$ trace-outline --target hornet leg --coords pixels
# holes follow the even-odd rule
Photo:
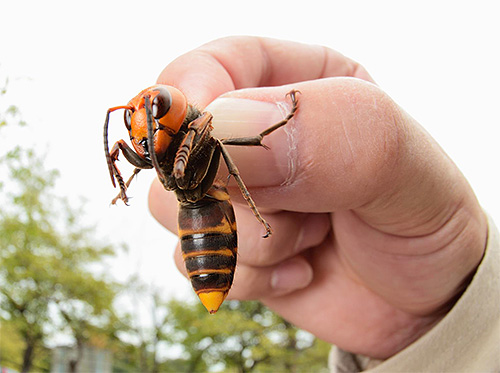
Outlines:
[[[267,148],[263,143],[262,145],[262,139],[266,136],[288,123],[289,120],[293,118],[298,108],[298,99],[296,94],[301,92],[296,90],[293,90],[286,94],[290,97],[293,105],[291,110],[285,118],[279,122],[273,125],[259,134],[255,136],[246,137],[230,139],[221,139],[221,142],[225,145],[254,146],[261,146]]]
[[[230,175],[232,175],[236,181],[239,188],[244,198],[252,211],[254,215],[257,219],[264,227],[266,231],[265,235],[262,237],[266,238],[269,237],[272,233],[271,227],[267,222],[261,215],[258,210],[248,190],[243,181],[237,168],[235,164],[221,140],[217,140],[219,143],[223,157],[229,171]]]

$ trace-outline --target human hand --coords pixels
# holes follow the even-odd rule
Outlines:
[[[269,239],[262,239],[263,229],[251,213],[234,184],[230,183],[230,193],[235,204],[239,238],[238,266],[230,296],[234,299],[258,299],[294,324],[343,349],[381,359],[392,356],[425,333],[443,317],[467,285],[484,252],[487,234],[486,219],[468,183],[453,163],[429,135],[379,88],[360,65],[327,48],[268,39],[236,37],[217,40],[182,56],[167,66],[157,82],[175,86],[183,91],[191,102],[202,108],[221,95],[207,110],[214,114],[214,135],[221,138],[254,135],[281,119],[290,105],[284,95],[292,89],[300,90],[299,109],[291,122],[263,140],[270,150],[252,147],[228,147],[252,196],[275,232]],[[161,224],[176,233],[177,200],[156,181],[150,190],[150,210]],[[175,257],[178,267],[185,272],[178,246]]]

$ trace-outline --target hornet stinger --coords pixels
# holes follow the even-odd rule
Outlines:
[[[293,90],[288,93],[292,102],[292,108],[284,119],[255,136],[229,139],[219,139],[212,136],[212,115],[208,112],[202,112],[189,103],[181,91],[171,86],[155,85],[142,91],[126,105],[113,107],[108,109],[104,126],[104,150],[113,186],[117,183],[121,191],[112,203],[120,199],[127,205],[128,199],[126,191],[134,177],[143,169],[155,169],[159,179],[166,190],[174,191],[179,202],[178,230],[184,262],[193,288],[203,304],[211,314],[217,311],[227,295],[232,284],[236,265],[237,247],[236,223],[233,208],[224,182],[215,180],[221,156],[253,213],[265,229],[264,239],[272,233],[271,228],[260,214],[225,146],[264,146],[261,141],[264,137],[287,123],[294,115],[298,109],[297,91]],[[124,120],[133,148],[129,147],[124,140],[116,141],[110,152],[108,144],[108,126],[110,113],[119,109],[124,109]],[[135,168],[129,179],[125,182],[116,164],[120,151]]]

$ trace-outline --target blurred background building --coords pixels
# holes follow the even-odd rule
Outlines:
[[[75,373],[112,373],[112,353],[108,350],[87,346],[83,346],[80,359],[78,359],[78,350],[76,346],[58,346],[53,351],[51,367],[51,373],[67,373],[72,371],[71,365],[78,361],[74,370]]]

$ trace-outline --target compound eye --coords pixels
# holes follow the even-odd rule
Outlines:
[[[152,102],[152,114],[155,119],[159,119],[165,116],[169,110],[172,104],[172,98],[170,93],[167,88],[160,87],[154,90],[158,91],[158,93],[154,98]]]
[[[131,123],[132,111],[128,109],[126,109],[124,113],[124,120],[127,130],[130,131],[131,129]]]

